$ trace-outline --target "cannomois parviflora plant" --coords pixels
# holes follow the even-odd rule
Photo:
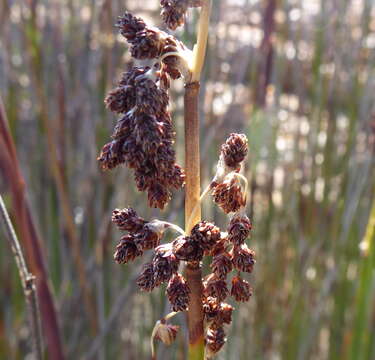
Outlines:
[[[207,38],[210,0],[161,0],[161,16],[169,29],[174,30],[179,26],[183,25],[188,8],[196,7],[201,9],[197,43],[193,52],[172,35],[157,28],[147,25],[142,19],[127,12],[118,19],[117,27],[130,46],[130,52],[137,66],[123,74],[116,88],[109,93],[104,102],[111,111],[120,114],[110,142],[104,146],[98,159],[103,169],[111,169],[123,163],[134,171],[134,177],[138,190],[147,192],[149,206],[163,209],[171,199],[172,191],[185,187],[185,231],[176,225],[157,219],[146,221],[133,208],[114,209],[111,220],[125,233],[116,247],[114,258],[117,263],[125,264],[141,256],[148,250],[154,251],[153,260],[145,265],[136,282],[142,291],[151,291],[162,284],[167,284],[166,295],[171,305],[172,312],[158,321],[151,337],[152,355],[155,359],[153,339],[159,339],[169,345],[174,341],[179,328],[166,322],[178,312],[187,311],[189,334],[189,359],[212,358],[220,351],[226,340],[224,326],[231,323],[233,306],[225,302],[229,294],[236,302],[247,302],[252,294],[252,290],[242,273],[251,273],[255,263],[254,252],[244,243],[253,227],[245,211],[247,187],[247,179],[240,173],[248,153],[246,135],[232,133],[222,146],[215,175],[208,188],[200,195],[199,178],[199,123],[198,114],[199,76],[203,62]],[[185,85],[185,170],[175,162],[173,123],[168,108],[170,82],[183,77]],[[206,194],[211,194],[213,200],[229,217],[229,223],[225,233],[212,223],[200,220],[200,202]],[[163,235],[168,228],[178,234],[172,242],[162,243]],[[210,260],[209,274],[202,276],[202,260],[206,257]]]

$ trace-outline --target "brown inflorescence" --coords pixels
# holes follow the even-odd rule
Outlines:
[[[252,225],[250,220],[246,214],[240,213],[241,214],[236,214],[232,217],[228,227],[228,240],[235,245],[239,246],[239,245],[243,244],[246,239],[250,234],[251,228],[252,230]]]
[[[241,276],[234,276],[232,280],[231,296],[237,301],[240,302],[247,302],[250,298],[252,294],[252,290],[248,282],[240,277]]]
[[[188,9],[194,7],[200,7],[202,4],[202,0],[160,0],[160,4],[162,8],[161,16],[163,20],[169,29],[174,30],[178,27],[184,24],[185,20],[185,15]]]
[[[200,243],[190,236],[181,236],[174,240],[173,245],[173,250],[176,256],[180,260],[194,262],[198,262],[202,260],[203,256],[203,249]]]
[[[212,297],[208,297],[204,299],[203,305],[203,309],[205,317],[207,323],[211,329],[216,329],[221,327],[225,324],[229,325],[232,320],[232,313],[234,308],[229,304],[223,302],[219,302],[216,298]]]
[[[232,261],[235,268],[240,271],[251,273],[253,269],[255,262],[255,252],[252,250],[248,248],[246,244],[243,244],[239,246],[234,246],[232,253]]]
[[[115,258],[118,263],[126,263],[142,255],[144,251],[154,249],[153,260],[145,265],[136,282],[142,291],[151,291],[162,284],[167,282],[166,293],[173,312],[185,311],[189,308],[190,290],[186,280],[178,271],[181,261],[196,265],[206,256],[211,257],[210,267],[211,271],[203,280],[202,302],[205,322],[207,326],[206,341],[206,353],[208,357],[214,356],[222,347],[226,341],[224,327],[232,322],[233,307],[223,301],[230,295],[238,302],[247,302],[253,293],[250,284],[241,276],[241,272],[251,273],[255,264],[255,252],[247,247],[245,240],[251,234],[252,224],[245,212],[246,199],[237,175],[246,153],[244,146],[247,142],[246,137],[233,133],[222,148],[221,161],[225,161],[224,175],[216,177],[217,180],[211,188],[214,199],[226,213],[232,213],[226,233],[222,232],[216,225],[207,221],[201,221],[194,225],[189,236],[175,225],[157,220],[147,221],[139,216],[132,208],[119,209],[113,210],[112,221],[122,230],[128,232],[116,247]],[[155,102],[147,102],[145,97],[141,108],[151,112],[159,111],[163,106],[163,97],[154,95]],[[136,132],[140,125],[135,123],[132,125],[128,123],[135,114],[128,114],[116,128],[116,132],[124,136],[123,127],[131,127]],[[161,244],[163,234],[166,228],[173,228],[182,234],[169,243]],[[129,164],[135,168],[142,186],[147,190],[148,174],[138,174],[136,165],[137,159],[135,154]],[[149,154],[158,151],[152,136],[143,135],[143,141],[147,141],[147,150]],[[175,335],[174,329],[163,328],[167,341],[174,339]],[[228,276],[233,270],[238,273],[230,280],[232,288],[228,288]],[[164,196],[162,189],[158,189],[158,196]],[[130,74],[125,77],[136,82]],[[145,119],[150,115],[138,115]],[[135,94],[135,104],[139,100]],[[165,163],[160,163],[161,169]]]
[[[207,332],[206,339],[206,354],[208,358],[210,358],[220,351],[226,341],[225,332],[224,330],[221,326],[220,328],[214,329],[209,328]]]
[[[180,311],[186,311],[189,303],[189,298],[190,290],[183,276],[179,274],[174,274],[169,281],[166,291],[167,296],[170,303],[173,311],[177,312]]]
[[[185,178],[184,170],[176,162],[175,151],[173,147],[175,135],[168,107],[169,99],[167,92],[169,85],[169,78],[175,79],[181,76],[181,72],[186,73],[182,59],[178,54],[187,51],[183,44],[172,36],[158,29],[150,27],[140,18],[126,12],[118,21],[117,26],[130,45],[130,52],[135,59],[154,59],[154,66],[134,67],[129,71],[124,73],[116,88],[109,93],[105,100],[106,106],[112,111],[122,115],[118,120],[112,135],[112,141],[104,145],[98,159],[103,169],[110,170],[121,164],[125,164],[130,168],[134,169],[135,182],[139,191],[147,191],[149,206],[163,209],[170,199],[172,190],[177,190],[183,186]]]
[[[199,243],[202,248],[206,253],[211,251],[216,244],[220,241],[221,235],[219,228],[213,224],[205,221],[201,221],[192,228],[191,232],[191,236],[195,241]]]
[[[226,166],[234,170],[238,170],[246,156],[248,151],[248,142],[246,136],[242,134],[231,133],[229,137],[226,141],[221,148],[221,153],[223,157],[224,162]]]
[[[227,285],[225,280],[220,278],[215,274],[209,274],[205,279],[203,283],[204,291],[203,291],[205,296],[208,297],[213,297],[217,299],[219,301],[223,301],[228,296],[229,292]]]
[[[155,286],[158,286],[163,283],[168,282],[173,275],[178,272],[179,261],[173,253],[171,244],[161,245],[155,249],[155,253],[154,257],[152,261],[153,265]]]
[[[222,208],[225,213],[236,212],[242,208],[246,203],[246,197],[243,193],[239,179],[234,175],[228,175],[221,184],[220,182],[214,186],[212,192],[213,199],[216,204]]]
[[[153,267],[153,263],[148,263],[143,266],[142,273],[138,276],[137,280],[137,284],[140,289],[144,291],[152,291],[155,287],[154,272]]]

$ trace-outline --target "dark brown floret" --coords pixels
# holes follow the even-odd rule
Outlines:
[[[159,231],[149,223],[144,226],[142,230],[137,233],[134,240],[139,247],[143,250],[147,250],[156,248],[160,243],[161,238],[163,233]]]
[[[134,16],[128,12],[127,12],[122,16],[120,16],[116,25],[119,29],[120,33],[125,37],[127,41],[131,43],[131,42],[135,41],[138,32],[143,31],[146,27],[146,25],[144,21],[139,17]]]
[[[173,243],[173,251],[175,255],[179,260],[188,261],[201,261],[203,257],[203,250],[200,243],[196,241],[193,237],[185,236],[179,236]]]
[[[134,241],[134,237],[130,235],[126,235],[121,238],[120,243],[116,246],[116,250],[114,254],[114,258],[116,262],[120,264],[124,264],[135,259],[135,258],[140,256],[143,254],[142,252],[137,246]]]
[[[192,228],[191,232],[191,236],[194,240],[200,244],[204,251],[209,252],[215,245],[219,241],[221,236],[219,228],[213,224],[205,221],[201,221]]]
[[[175,312],[188,310],[187,309],[189,302],[189,298],[190,290],[185,280],[182,275],[178,274],[174,274],[170,280],[167,287],[166,291],[169,301],[172,306],[172,310]]]
[[[140,289],[144,291],[151,291],[153,290],[155,286],[154,275],[153,265],[152,263],[148,263],[143,266],[143,267],[142,271],[137,280],[137,284]]]
[[[231,255],[227,252],[223,252],[214,256],[210,265],[210,266],[212,270],[217,276],[217,277],[221,279],[225,279],[227,275],[232,269],[233,267]]]
[[[228,296],[229,292],[225,280],[221,279],[215,274],[209,274],[205,279],[203,283],[204,289],[204,295],[207,297],[213,297],[217,298],[217,300],[221,302],[222,301]]]
[[[244,245],[234,247],[232,257],[232,261],[235,268],[240,271],[251,273],[253,269],[255,262],[255,252],[247,247],[246,244],[242,244]]]
[[[115,140],[108,143],[104,145],[98,158],[98,160],[103,170],[108,170],[112,169],[121,164],[125,162],[125,157],[122,148],[124,141],[120,140]]]
[[[155,250],[155,254],[153,260],[153,264],[155,285],[158,286],[162,283],[169,281],[173,274],[178,271],[179,261],[172,252],[172,248],[169,243],[165,245],[158,246]]]
[[[242,191],[241,186],[238,179],[234,176],[227,176],[223,182],[216,184],[213,188],[212,193],[213,199],[216,204],[222,208],[225,213],[236,212],[242,207],[246,205],[246,198]]]
[[[245,158],[247,154],[248,150],[248,143],[247,138],[244,134],[240,134],[232,133],[223,145],[222,144],[221,151],[225,164],[229,167],[235,170],[239,168],[240,164]]]
[[[135,99],[134,95],[133,88],[129,86],[122,86],[114,89],[110,91],[105,99],[105,103],[108,109],[113,112],[118,113],[125,113],[135,106]]]
[[[244,242],[249,235],[252,228],[252,225],[248,217],[244,214],[235,214],[237,215],[233,216],[229,224],[228,229],[228,240],[233,243],[233,244],[238,246],[244,243]]]
[[[213,329],[209,328],[207,332],[206,339],[206,353],[208,358],[210,358],[220,351],[223,346],[226,342],[225,333],[222,327],[219,328],[215,329]]]
[[[232,280],[231,296],[237,301],[240,302],[248,302],[252,294],[252,290],[248,282],[240,277],[241,276],[234,276]]]
[[[209,297],[204,300],[203,309],[207,323],[209,324],[210,328],[215,329],[222,327],[225,324],[230,324],[232,320],[232,313],[234,309],[231,305],[222,302],[218,302],[216,298]]]
[[[113,210],[112,215],[112,222],[116,224],[119,228],[121,230],[132,232],[137,232],[141,230],[146,223],[144,219],[138,216],[135,210],[131,208],[125,208],[121,210],[117,209]]]
[[[174,30],[178,27],[184,24],[184,20],[186,12],[189,7],[200,7],[202,2],[201,0],[161,0],[160,2],[161,8],[162,6],[161,16],[166,25],[172,30]]]

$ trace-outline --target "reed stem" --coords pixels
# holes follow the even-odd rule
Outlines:
[[[200,75],[204,62],[208,32],[210,11],[211,7],[211,0],[205,0],[202,5],[198,27],[197,43],[194,49],[192,68],[192,75],[191,82],[185,85],[184,107],[185,127],[185,167],[186,177],[185,210],[185,232],[189,234],[193,226],[201,220],[200,193],[200,163],[199,140],[199,115],[198,108],[200,83],[199,85]],[[202,360],[204,357],[204,338],[203,317],[202,298],[203,288],[201,267],[199,263],[188,263],[185,272],[187,283],[191,292],[187,316],[189,335],[189,349],[188,360]]]

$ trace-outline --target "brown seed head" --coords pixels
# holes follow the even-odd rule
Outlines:
[[[192,228],[191,232],[191,236],[195,241],[199,243],[205,252],[209,252],[220,240],[221,235],[218,227],[211,223],[205,221],[201,221]]]
[[[230,169],[237,170],[240,166],[241,162],[245,159],[248,151],[248,142],[247,138],[244,134],[240,134],[232,133],[223,145],[222,144],[221,151],[225,163]]]
[[[240,277],[241,276],[234,276],[232,280],[231,296],[237,301],[240,302],[245,302],[249,301],[249,300],[252,295],[252,290],[248,282]]]
[[[225,251],[223,252],[218,254],[214,256],[210,265],[210,266],[212,270],[217,276],[217,277],[221,279],[225,279],[227,275],[232,269],[233,268],[232,259],[231,255],[227,252]]]
[[[206,354],[209,359],[219,352],[225,343],[226,341],[224,329],[221,327],[222,328],[213,329],[209,328],[207,332],[206,339]]]
[[[166,291],[169,301],[172,306],[172,310],[175,312],[188,310],[187,309],[189,302],[189,298],[190,290],[185,280],[182,275],[178,274],[174,274],[169,281]]]
[[[112,222],[118,226],[120,230],[128,231],[132,233],[140,231],[144,226],[146,222],[143,218],[139,217],[134,209],[130,208],[126,208],[122,209],[117,209],[113,210],[112,215]]]
[[[137,280],[137,284],[139,288],[143,291],[151,291],[153,290],[155,286],[154,275],[153,265],[152,263],[148,263],[143,266],[143,267],[142,271],[139,276]]]
[[[253,269],[255,262],[255,252],[252,250],[248,248],[246,244],[243,244],[239,246],[235,246],[232,253],[232,261],[235,268],[240,271],[251,273]]]
[[[181,236],[174,240],[173,245],[173,251],[175,255],[179,260],[188,261],[201,261],[203,257],[203,250],[200,243],[190,236]]]
[[[216,329],[223,326],[225,324],[230,324],[232,320],[232,313],[234,309],[231,305],[223,302],[218,302],[217,298],[209,297],[205,299],[203,305],[203,309],[205,316],[207,322],[212,329]]]
[[[216,298],[220,302],[224,300],[228,296],[229,292],[227,285],[225,280],[221,279],[215,274],[209,274],[205,279],[203,283],[204,289],[204,295],[207,297],[212,297]]]
[[[233,243],[233,244],[238,246],[244,243],[244,242],[249,235],[252,228],[252,225],[248,217],[244,214],[237,214],[232,217],[232,218],[229,224],[228,229],[228,240]]]
[[[202,2],[201,0],[161,0],[160,2],[161,8],[162,6],[161,16],[166,25],[172,30],[174,30],[178,27],[184,24],[184,20],[186,12],[189,7],[200,7]]]
[[[223,209],[224,213],[236,212],[242,207],[246,205],[246,196],[242,193],[241,186],[237,177],[236,176],[228,175],[222,183],[218,183],[213,186],[212,194],[214,202]]]
[[[114,254],[114,258],[116,262],[120,264],[124,264],[135,259],[137,257],[142,256],[143,252],[139,249],[134,241],[134,237],[131,235],[126,235],[121,238],[120,243],[116,246],[116,250]]]
[[[172,245],[168,244],[158,246],[155,250],[155,254],[152,262],[153,264],[154,275],[155,285],[158,286],[162,283],[169,281],[173,274],[178,272],[179,260],[175,256],[172,251]]]

